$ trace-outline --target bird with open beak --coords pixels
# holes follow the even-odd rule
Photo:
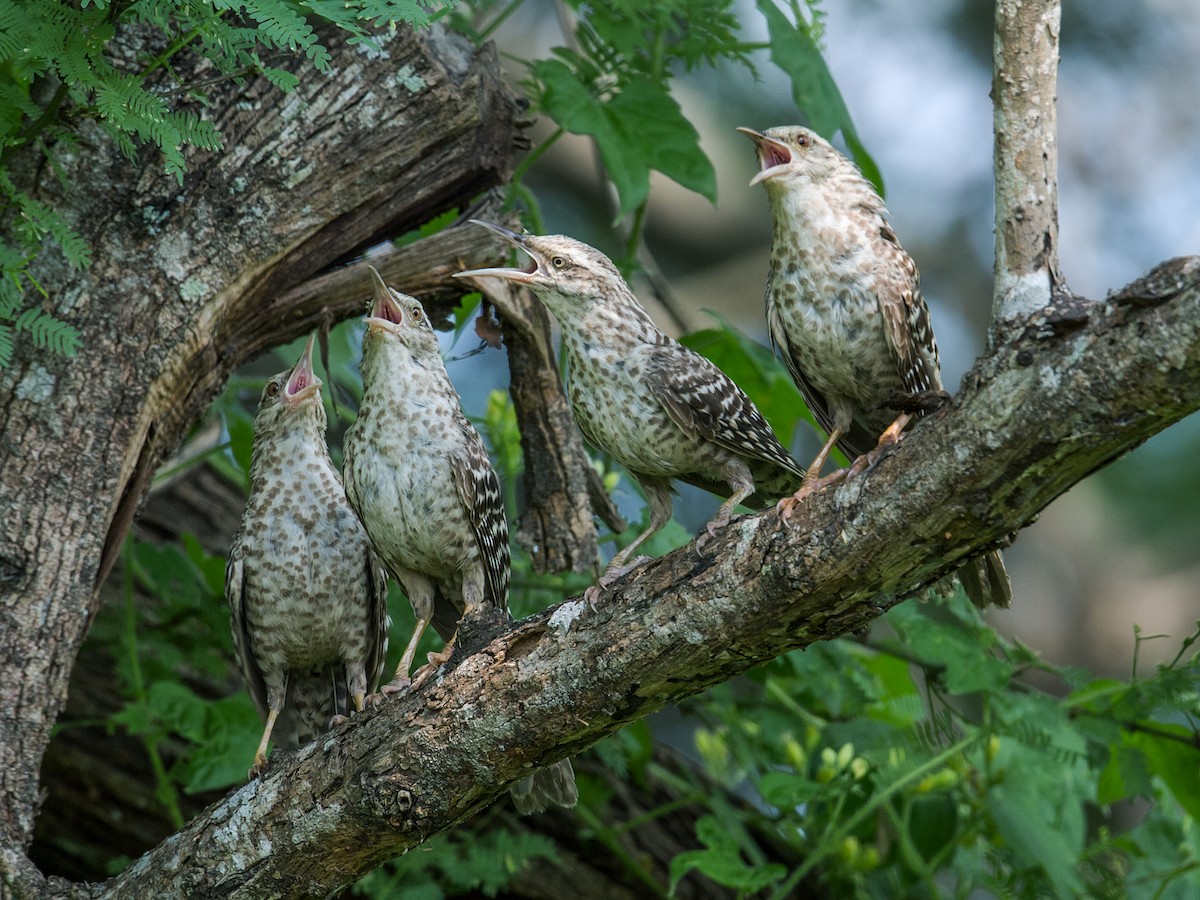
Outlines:
[[[781,126],[761,132],[739,127],[755,144],[761,168],[749,183],[765,185],[773,222],[770,268],[766,288],[766,312],[771,339],[818,422],[828,434],[799,492],[783,505],[798,502],[819,484],[820,470],[835,444],[854,462],[851,472],[865,468],[924,412],[923,403],[945,397],[936,342],[914,261],[902,247],[887,217],[883,199],[852,162],[817,134],[802,126]],[[964,565],[958,574],[975,605],[1010,605],[1010,582],[998,551],[992,551]],[[897,414],[893,407],[898,401],[907,407]]]
[[[524,267],[479,269],[456,273],[461,278],[498,277],[529,288],[555,316],[561,327],[568,369],[569,397],[575,419],[588,443],[616,459],[643,489],[650,513],[650,525],[611,560],[598,582],[603,588],[645,560],[626,563],[639,547],[668,521],[672,513],[671,481],[678,478],[726,497],[697,543],[697,549],[730,520],[735,507],[755,494],[771,496],[796,487],[805,474],[780,443],[763,416],[742,390],[711,362],[663,333],[646,313],[611,260],[600,251],[571,237],[522,235],[492,223],[471,220],[506,237],[529,257]]]
[[[437,337],[419,300],[389,288],[373,267],[374,296],[363,339],[362,371],[364,391],[357,417],[344,438],[344,473],[350,502],[361,518],[374,545],[411,602],[418,623],[385,693],[414,689],[449,657],[458,621],[487,605],[507,611],[510,576],[509,535],[500,485],[480,435],[462,412],[459,399],[445,367]],[[550,803],[572,807],[578,797],[570,762],[564,759],[520,782],[511,792],[519,812],[538,811]],[[420,637],[430,622],[448,645],[412,683],[408,677]]]
[[[313,370],[311,337],[293,370],[275,375],[265,385],[255,419],[249,497],[228,560],[225,583],[235,647],[248,688],[265,725],[250,774],[252,778],[265,767],[268,742],[274,736],[277,746],[293,747],[313,739],[326,730],[332,718],[363,709],[365,696],[374,691],[382,674],[388,634],[387,576],[346,496],[326,444],[326,415],[320,394],[322,383]]]

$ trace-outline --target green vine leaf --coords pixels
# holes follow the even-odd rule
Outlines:
[[[664,86],[644,78],[633,79],[610,97],[598,98],[564,61],[555,59],[536,62],[530,68],[541,89],[541,105],[546,112],[569,132],[590,135],[595,139],[606,168],[617,189],[619,198],[618,218],[640,207],[648,197],[650,171],[656,170],[716,203],[716,176],[711,163],[700,148],[698,134]]]
[[[883,195],[884,189],[882,175],[877,165],[867,152],[858,136],[847,107],[825,61],[812,28],[799,18],[794,26],[772,0],[756,0],[756,5],[766,20],[771,38],[770,59],[790,77],[795,105],[808,117],[810,127],[829,140],[840,130],[861,171]]]

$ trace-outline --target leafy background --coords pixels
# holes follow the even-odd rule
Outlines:
[[[569,821],[583,847],[621,859],[623,879],[649,897],[684,891],[702,879],[738,896],[784,897],[808,888],[837,896],[1195,896],[1200,887],[1196,656],[1196,425],[1184,422],[1064,498],[1009,551],[1017,608],[984,621],[960,596],[911,601],[891,611],[869,634],[792,653],[602,743],[579,762],[582,802]],[[744,285],[762,283],[769,235],[762,193],[746,190],[754,155],[731,129],[803,120],[840,141],[888,195],[901,234],[921,265],[952,384],[984,343],[990,264],[988,69],[990,6],[976,2],[810,4],[713,0],[549,4],[532,0],[452,6],[391,2],[148,2],[128,4],[0,1],[0,164],[36,153],[54,178],[54,155],[72,145],[80,119],[96,120],[126,154],[157,147],[167,176],[182,179],[190,148],[221,149],[220,135],[177,101],[202,99],[203,86],[171,85],[171,62],[179,53],[203,53],[221,77],[265,77],[286,91],[293,78],[272,65],[280,53],[303,53],[318,74],[329,60],[312,25],[325,18],[367,41],[373,29],[441,16],[478,39],[495,38],[542,120],[510,196],[533,229],[570,232],[612,253],[656,314],[737,379],[804,459],[818,441],[791,382],[762,346],[761,300]],[[1133,3],[1065,15],[1062,76],[1063,264],[1075,287],[1097,297],[1164,257],[1196,247],[1197,148],[1197,113],[1184,88],[1200,17],[1182,7]],[[102,609],[89,640],[110,649],[121,707],[102,722],[63,721],[61,729],[107,728],[137,737],[161,807],[177,827],[189,796],[242,780],[261,727],[244,691],[213,700],[197,685],[230,677],[232,654],[221,588],[222,550],[185,537],[179,545],[131,539],[123,555],[121,598]],[[498,807],[369,876],[355,888],[363,896],[497,895],[534,862],[560,859],[561,845],[513,826]],[[81,338],[29,274],[28,261],[53,243],[71,265],[86,267],[89,253],[54,210],[18,190],[0,166],[0,366],[20,339],[68,356]],[[521,456],[500,353],[467,357],[473,305],[465,302],[444,345],[468,410],[489,442],[515,516]],[[252,404],[266,375],[292,365],[297,343],[246,368],[196,431],[196,458],[245,488]],[[625,853],[613,779],[639,787],[669,785],[669,798],[643,817],[664,816],[686,804],[694,816],[694,840],[661,872]],[[330,409],[334,450],[362,392],[356,365],[360,327],[350,322],[331,331],[326,380],[339,399]],[[522,615],[581,589],[587,578],[537,576],[515,551],[513,610]],[[686,542],[716,501],[685,490],[676,521],[649,546],[656,554]],[[114,65],[107,51],[120,29],[139,24],[161,36],[134,72]],[[620,471],[601,458],[608,483],[633,521],[642,517],[640,498]],[[405,600],[393,589],[393,658],[413,622]],[[136,601],[139,591],[159,598],[149,613]],[[634,535],[606,536],[606,553]]]

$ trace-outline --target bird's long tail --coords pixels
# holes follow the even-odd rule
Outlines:
[[[958,576],[968,597],[977,608],[983,609],[990,605],[1008,609],[1012,601],[1012,593],[1011,584],[999,550],[993,550],[964,564],[958,571]]]
[[[568,808],[574,807],[578,799],[578,793],[572,766],[569,759],[564,759],[527,777],[512,788],[511,793],[515,807],[522,814],[541,812],[552,804]]]

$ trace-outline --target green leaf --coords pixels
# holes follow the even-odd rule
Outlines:
[[[1100,773],[1097,785],[1097,802],[1107,806],[1135,795],[1149,797],[1153,796],[1153,787],[1150,770],[1145,754],[1134,746],[1126,738],[1109,748],[1110,754],[1109,760]]]
[[[892,655],[883,653],[869,654],[863,653],[862,665],[866,671],[875,676],[874,695],[876,699],[865,708],[864,714],[901,728],[910,728],[926,718],[925,708],[917,685],[912,676],[908,662]]]
[[[208,553],[193,534],[185,533],[180,536],[184,551],[207,588],[211,598],[222,598],[224,594],[224,582],[226,559],[224,555]]]
[[[986,808],[1000,835],[1022,862],[1040,868],[1046,874],[1057,896],[1070,899],[1083,893],[1083,884],[1076,869],[1079,847],[1068,839],[1068,832],[1061,829],[1051,808],[1052,799],[1039,794],[1037,788],[1028,781],[1013,778],[992,788],[985,796]]]
[[[759,779],[758,788],[764,801],[781,810],[793,810],[812,800],[821,794],[822,786],[813,781],[805,775],[791,772],[773,771],[765,774]]]
[[[533,63],[531,69],[541,86],[541,104],[546,113],[569,132],[594,136],[607,171],[617,189],[619,200],[618,219],[644,204],[648,196],[650,170],[656,170],[716,203],[716,178],[712,165],[699,146],[699,136],[664,86],[641,76],[622,86],[619,92],[606,99],[598,99],[562,60],[544,60]]]
[[[806,117],[810,126],[826,139],[831,139],[840,129],[855,161],[865,177],[873,183],[883,196],[884,187],[880,171],[860,141],[845,103],[821,52],[808,27],[801,18],[794,26],[772,0],[756,0],[756,5],[766,20],[770,36],[770,59],[790,77],[793,100]]]
[[[199,742],[205,738],[206,731],[204,725],[207,702],[199,697],[183,684],[176,682],[160,681],[151,685],[147,694],[147,700],[150,712],[171,731],[193,742]]]
[[[192,794],[232,786],[244,780],[263,729],[263,725],[248,694],[240,691],[233,696],[206,703],[204,711],[203,733],[192,745],[180,773],[185,791]]]
[[[628,780],[631,776],[640,778],[653,755],[654,740],[649,728],[644,719],[632,723],[594,746],[593,750],[600,759],[606,769],[622,779]]]
[[[670,867],[670,892],[673,894],[680,880],[695,868],[720,885],[751,892],[760,890],[783,878],[787,873],[786,868],[778,863],[752,865],[745,863],[733,833],[711,815],[704,815],[696,823],[696,837],[705,845],[705,849],[682,852],[673,858]]]
[[[958,623],[935,620],[924,605],[910,601],[893,608],[886,617],[913,654],[925,665],[944,668],[943,676],[947,689],[954,693],[968,693],[976,691],[1000,691],[1013,675],[1011,665],[990,653],[999,644],[995,633],[982,625],[968,632]]]
[[[944,794],[935,796],[914,797],[908,820],[909,830],[913,845],[925,862],[930,862],[939,856],[948,845],[956,840],[959,834],[959,815],[956,800],[951,796]]]
[[[136,701],[129,701],[120,710],[110,716],[108,720],[110,723],[123,726],[130,735],[143,735],[151,733],[154,729],[154,720],[147,703]]]
[[[78,349],[80,338],[79,332],[74,327],[39,309],[30,307],[19,315],[15,323],[16,328],[27,332],[39,346],[68,357],[74,356]]]
[[[1151,771],[1165,783],[1175,798],[1194,820],[1200,821],[1200,751],[1191,742],[1195,737],[1189,730],[1177,725],[1154,723],[1153,727],[1159,731],[1177,735],[1178,739],[1154,733],[1136,732],[1129,736],[1129,743],[1143,753]]]
[[[229,451],[236,463],[236,467],[221,466],[223,473],[249,488],[249,475],[253,442],[253,416],[235,403],[229,403],[222,411],[222,418],[229,441]]]

